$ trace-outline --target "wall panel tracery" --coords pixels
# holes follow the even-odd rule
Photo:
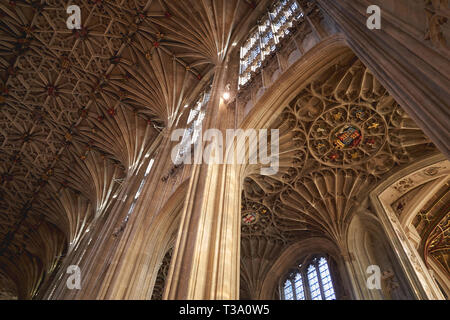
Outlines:
[[[247,166],[242,197],[242,271],[246,275],[241,277],[245,290],[241,293],[247,297],[252,296],[251,290],[256,288],[251,282],[248,269],[253,264],[251,242],[257,240],[269,247],[276,241],[281,249],[294,242],[317,236],[324,236],[339,247],[343,256],[348,256],[346,241],[350,223],[374,187],[393,172],[423,157],[438,152],[429,140],[363,64],[350,54],[338,60],[333,67],[318,75],[299,92],[270,127],[280,129],[280,171],[274,176],[261,176],[256,165]],[[273,262],[277,258],[272,256],[268,260]],[[260,259],[258,254],[254,259]]]

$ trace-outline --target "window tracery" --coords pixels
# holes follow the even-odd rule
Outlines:
[[[240,65],[239,88],[248,83],[251,78],[252,73],[257,72],[261,67],[264,60],[274,52],[277,46],[284,37],[290,33],[289,29],[293,26],[294,21],[298,20],[303,17],[303,13],[300,8],[296,0],[281,0],[274,3],[271,9],[263,16],[255,29],[241,48]]]
[[[175,166],[181,164],[185,158],[185,157],[189,155],[189,151],[192,145],[194,145],[198,142],[202,130],[202,126],[206,113],[206,107],[210,99],[210,92],[208,91],[202,94],[195,104],[195,107],[190,111],[187,122],[187,126],[190,126],[185,130],[175,162]]]
[[[336,300],[336,295],[327,259],[323,256],[319,256],[313,258],[302,264],[299,264],[295,269],[290,271],[282,284],[281,293],[282,300]]]

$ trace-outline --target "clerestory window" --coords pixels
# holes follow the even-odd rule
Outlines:
[[[185,131],[178,152],[175,162],[176,165],[182,164],[186,157],[190,155],[190,150],[192,146],[197,144],[199,140],[202,130],[203,121],[205,117],[206,113],[206,107],[210,99],[210,91],[205,91],[207,92],[202,93],[196,103],[194,108],[190,110],[189,116],[187,122],[188,127]]]
[[[303,13],[300,8],[296,0],[278,0],[272,7],[261,19],[258,25],[241,48],[240,63],[239,89],[250,81],[252,74],[260,69],[264,60],[275,51],[277,45],[285,36],[289,34],[289,30],[295,21],[303,17]]]

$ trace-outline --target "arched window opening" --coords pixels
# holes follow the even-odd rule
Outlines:
[[[210,91],[204,91],[200,96],[195,105],[190,111],[187,123],[188,128],[185,130],[184,135],[181,142],[179,146],[178,153],[174,162],[176,166],[183,163],[187,157],[191,157],[190,151],[199,141],[200,136],[202,131],[203,121],[206,115],[206,108],[210,99]]]
[[[285,277],[281,287],[281,294],[282,300],[336,300],[336,295],[332,278],[327,258],[323,256],[315,257],[302,264],[300,264],[294,269],[290,271],[287,277]]]
[[[290,33],[289,29],[292,27],[294,22],[302,18],[303,14],[296,0],[281,0],[274,3],[271,9],[263,16],[255,29],[241,48],[239,88],[245,85],[250,81],[252,73],[256,72],[261,68],[263,61],[275,51],[277,46],[284,37]]]
[[[158,271],[157,277],[154,288],[151,300],[162,300],[163,298],[164,291],[166,286],[166,279],[168,274],[171,261],[173,253],[173,247],[166,252],[166,253],[163,259],[160,267]]]

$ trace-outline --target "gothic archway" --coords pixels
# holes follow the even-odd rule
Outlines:
[[[270,253],[265,259],[274,262],[283,251],[293,243],[315,237],[324,237],[336,245],[347,263],[349,259],[347,240],[350,223],[359,210],[373,188],[392,174],[417,160],[438,153],[430,141],[383,87],[368,69],[349,51],[345,52],[321,69],[318,67],[308,83],[299,84],[294,90],[290,85],[296,83],[294,74],[289,80],[280,77],[285,84],[286,92],[282,100],[278,95],[278,110],[272,102],[270,88],[263,99],[266,103],[250,113],[249,119],[244,125],[266,121],[268,128],[280,130],[280,167],[278,173],[272,176],[260,175],[258,164],[245,167],[241,208],[242,238],[241,256],[244,270],[252,267],[252,258],[261,259],[261,253],[255,248],[265,248],[264,254]],[[241,281],[246,282],[253,277],[246,275]],[[267,269],[257,277],[264,277]],[[291,99],[284,103],[286,96]],[[283,91],[277,88],[277,94]],[[266,242],[261,245],[261,238]],[[243,296],[251,297],[248,293]]]
[[[448,286],[448,271],[447,265],[449,248],[448,241],[448,187],[447,183],[450,170],[450,163],[441,155],[435,155],[410,164],[409,166],[395,173],[374,189],[370,196],[372,206],[377,215],[395,250],[399,262],[407,275],[416,295],[424,299],[444,299],[445,290]]]
[[[150,256],[152,257],[149,267],[148,276],[150,292],[149,298],[153,300],[161,300],[166,298],[165,294],[165,290],[167,286],[170,266],[173,258],[178,235],[181,215],[184,203],[184,197],[187,189],[188,181],[184,181],[177,189],[168,200],[156,217],[152,230],[149,230],[149,234],[154,234],[154,239],[150,239],[154,244],[154,248]]]

